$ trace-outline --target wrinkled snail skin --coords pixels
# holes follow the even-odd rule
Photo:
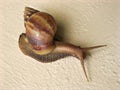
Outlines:
[[[84,64],[84,60],[83,59],[85,58],[86,54],[87,51],[92,49],[102,47],[107,45],[101,45],[92,47],[84,48],[79,47],[81,46],[76,46],[68,43],[64,43],[59,41],[55,41],[54,36],[56,32],[57,28],[57,25],[53,17],[50,15],[46,13],[42,12],[39,11],[28,7],[26,7],[24,13],[24,22],[26,30],[26,33],[22,33],[19,38],[19,46],[21,50],[24,54],[29,56],[41,62],[46,63],[58,60],[58,59],[63,58],[69,56],[73,56],[79,59],[81,62],[82,67],[85,75],[87,79],[88,80],[89,80],[86,72]]]

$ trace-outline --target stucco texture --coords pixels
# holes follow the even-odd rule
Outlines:
[[[119,0],[0,0],[0,90],[120,90],[120,54],[119,56],[120,50],[120,4]],[[90,51],[92,56],[88,56],[85,60],[85,64],[90,81],[88,83],[85,77],[79,60],[74,57],[69,57],[59,60],[55,62],[47,63],[42,63],[35,60],[34,59],[24,55],[20,50],[18,46],[18,41],[19,35],[25,31],[24,24],[23,13],[25,6],[27,6],[38,9],[38,10],[46,12],[53,15],[58,25],[57,37],[64,41],[83,47],[105,44],[108,46],[106,47]]]

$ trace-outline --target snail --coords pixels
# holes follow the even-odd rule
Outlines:
[[[81,63],[86,79],[89,80],[85,69],[84,62],[84,58],[86,57],[87,51],[92,49],[106,46],[107,45],[102,45],[90,47],[82,48],[79,46],[74,45],[56,40],[55,37],[54,38],[57,29],[57,25],[54,19],[50,14],[43,12],[41,12],[32,8],[28,7],[25,7],[24,16],[24,24],[26,29],[26,33],[22,33],[19,38],[19,42],[18,40],[20,50],[26,55],[27,55],[41,62],[46,63],[55,61],[61,58],[63,58],[69,56],[73,56],[79,59]]]

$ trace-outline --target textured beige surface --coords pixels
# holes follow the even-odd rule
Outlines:
[[[120,90],[120,54],[119,56],[120,50],[120,12],[118,11],[120,8],[120,2],[116,0],[0,0],[0,90],[29,90],[27,89],[34,90]],[[21,33],[25,31],[23,23],[23,11],[25,6],[30,6],[42,11],[45,11],[49,13],[54,16],[59,26],[59,29],[57,35],[63,40],[77,45],[81,45],[82,47],[86,46],[90,46],[102,44],[106,44],[109,46],[107,47],[91,51],[92,57],[86,58],[85,63],[86,69],[87,67],[88,74],[91,80],[90,82],[87,82],[82,69],[80,63],[76,58],[72,57],[65,58],[52,63],[44,64],[22,54],[18,47],[18,38]]]

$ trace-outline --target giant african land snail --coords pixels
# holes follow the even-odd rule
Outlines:
[[[81,64],[83,68],[83,70],[87,79],[88,81],[88,79],[84,65],[84,61],[83,59],[85,58],[86,54],[87,51],[96,48],[105,46],[107,45],[101,45],[92,47],[82,48],[80,46],[76,46],[71,44],[61,42],[54,39],[54,35],[55,35],[57,29],[57,25],[53,17],[47,13],[41,12],[37,10],[27,7],[26,6],[24,13],[24,22],[26,30],[26,33],[22,33],[19,38],[19,46],[21,50],[24,54],[29,56],[39,61],[47,63],[47,62],[51,62],[67,56],[73,56],[77,58],[81,61]]]

